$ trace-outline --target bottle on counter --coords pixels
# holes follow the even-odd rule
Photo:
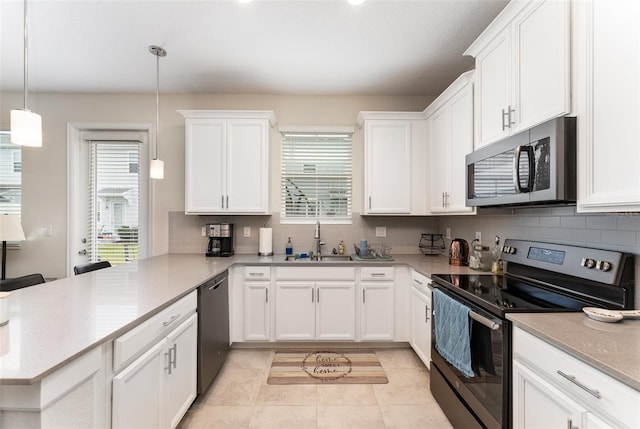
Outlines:
[[[491,266],[491,272],[495,274],[501,274],[503,271],[503,266],[502,261],[500,258],[501,254],[501,250],[499,245],[500,243],[500,236],[495,236],[494,246],[491,252],[492,265]]]
[[[285,254],[288,255],[292,255],[293,253],[293,247],[291,239],[291,237],[289,237],[288,240],[287,244],[286,242]]]
[[[338,254],[340,255],[344,255],[345,253],[345,245],[343,241],[344,240],[340,240],[338,247]]]

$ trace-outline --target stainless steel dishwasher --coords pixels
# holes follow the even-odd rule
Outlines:
[[[230,349],[229,325],[228,272],[225,272],[203,283],[198,290],[198,357],[197,361],[198,373],[197,393],[200,395],[206,391],[216,376],[223,364]]]

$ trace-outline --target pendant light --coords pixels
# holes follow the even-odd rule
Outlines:
[[[155,154],[150,164],[150,177],[153,179],[164,179],[164,162],[158,158],[159,134],[160,134],[159,127],[159,61],[160,57],[165,57],[167,54],[166,50],[158,46],[152,45],[149,48],[150,53],[156,56],[156,61],[157,65],[156,70],[156,122],[156,131]]]
[[[10,114],[11,142],[19,145],[35,147],[42,147],[42,121],[41,116],[34,112],[30,111],[27,107],[28,83],[28,23],[27,0],[24,0],[24,5],[23,9],[24,13],[24,82],[23,86],[24,90],[24,108],[11,110]]]

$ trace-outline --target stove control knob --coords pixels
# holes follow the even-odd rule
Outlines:
[[[508,253],[512,254],[516,254],[517,249],[514,247],[509,247]]]
[[[600,261],[599,259],[596,264],[596,269],[600,270],[601,271],[606,271],[604,272],[611,270],[612,266],[610,262],[604,261]]]
[[[596,265],[596,261],[592,260],[594,259],[587,258],[583,258],[581,262],[581,265],[589,269],[594,268]]]
[[[502,252],[505,253],[509,253],[510,247],[508,246],[503,246],[502,248]]]

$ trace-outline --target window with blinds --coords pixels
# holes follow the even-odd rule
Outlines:
[[[0,132],[0,214],[10,214],[21,215],[21,178],[22,164],[21,159],[22,151],[21,146],[10,143],[10,134],[7,132]]]
[[[281,221],[285,223],[305,222],[318,220],[338,222],[351,222],[352,208],[352,133],[344,133],[282,132],[281,195],[282,206]]]
[[[139,142],[104,142],[90,142],[89,167],[88,212],[87,256],[91,262],[106,260],[115,265],[138,259],[139,239],[139,217],[140,190],[139,163],[141,146]]]

